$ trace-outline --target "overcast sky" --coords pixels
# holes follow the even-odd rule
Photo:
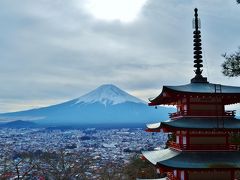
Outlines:
[[[240,78],[226,78],[221,73],[221,65],[224,60],[220,55],[226,52],[230,53],[236,51],[240,43],[240,6],[234,0],[125,0],[6,0],[0,0],[0,112],[14,111],[50,105],[76,98],[103,84],[114,84],[133,95],[147,101],[147,97],[153,97],[159,94],[163,85],[179,85],[189,83],[193,76],[192,27],[192,21],[195,7],[199,8],[199,14],[201,21],[202,40],[204,52],[204,74],[210,82],[240,86]]]

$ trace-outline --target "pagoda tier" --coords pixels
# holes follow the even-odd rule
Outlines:
[[[164,149],[162,150],[150,151],[142,152],[142,153],[146,159],[148,159],[151,163],[164,169],[219,169],[233,169],[231,168],[239,169],[240,167],[240,151],[233,152],[217,151],[203,151],[205,152],[194,151],[188,152],[190,151],[177,151],[170,149]]]
[[[219,102],[224,105],[234,104],[240,102],[240,87],[222,85],[220,84],[216,84],[205,82],[207,83],[192,83],[184,85],[176,86],[163,86],[163,90],[159,96],[151,100],[150,101],[149,105],[151,106],[162,105],[177,105],[179,104],[179,100],[184,101],[189,101],[189,103],[194,102],[194,101],[202,103],[207,102],[208,104],[210,99],[213,103]]]
[[[189,152],[183,151],[177,151],[170,149],[166,149],[162,150],[142,152],[144,157],[157,167],[162,172],[168,172],[168,178],[176,180],[180,179],[205,180],[230,180],[237,176],[236,174],[239,173],[240,165],[240,151],[233,152],[211,151],[197,152],[193,151]]]
[[[184,117],[180,118],[162,122],[151,124],[147,124],[147,128],[146,131],[149,132],[159,132],[162,130],[165,132],[171,132],[177,130],[212,130],[216,131],[233,132],[240,132],[240,120],[235,118],[223,118],[203,117]]]
[[[170,118],[174,119],[175,118],[191,116],[191,117],[198,116],[205,116],[209,117],[210,116],[235,117],[235,111],[225,111],[225,105],[235,104],[240,102],[240,87],[228,86],[221,85],[217,84],[213,84],[206,82],[208,83],[191,83],[186,85],[178,86],[163,86],[163,89],[160,95],[154,99],[150,101],[149,106],[166,105],[177,105],[177,112],[170,114]]]

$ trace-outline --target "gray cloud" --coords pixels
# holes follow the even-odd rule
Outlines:
[[[199,7],[199,13],[202,20],[202,31],[204,51],[204,73],[212,81],[224,84],[240,85],[240,79],[229,79],[220,74],[222,59],[221,54],[225,52],[234,51],[239,45],[238,35],[240,31],[239,16],[240,7],[233,2],[221,0],[203,1],[191,0],[183,1],[176,0],[160,2],[161,1],[148,0],[137,20],[131,23],[122,23],[118,21],[107,22],[94,19],[83,8],[86,0],[70,0],[66,2],[61,0],[40,0],[36,1],[28,0],[19,1],[15,0],[1,0],[0,5],[0,81],[1,85],[0,96],[0,106],[2,112],[38,106],[37,101],[41,106],[50,103],[59,102],[75,98],[104,83],[112,83],[138,95],[146,101],[146,97],[151,97],[154,90],[158,92],[163,84],[181,84],[188,83],[193,76],[192,51],[192,29],[191,24],[194,7]]]

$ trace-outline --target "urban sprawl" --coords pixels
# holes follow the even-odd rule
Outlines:
[[[20,179],[25,177],[32,179],[43,179],[46,174],[53,179],[55,174],[63,177],[70,173],[74,175],[74,178],[69,179],[79,179],[76,177],[83,177],[91,179],[98,179],[104,171],[103,168],[106,167],[107,171],[113,171],[114,167],[120,167],[128,163],[131,157],[137,154],[141,154],[141,151],[157,148],[164,148],[167,139],[167,135],[162,133],[151,134],[144,131],[145,130],[140,128],[100,129],[95,128],[87,129],[60,129],[38,128],[0,128],[0,145],[1,149],[0,154],[0,177],[7,179]],[[62,158],[63,161],[59,162]]]

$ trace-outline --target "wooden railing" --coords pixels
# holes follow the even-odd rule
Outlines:
[[[173,113],[169,113],[169,117],[172,118],[180,116],[187,116],[188,114],[188,112],[186,111],[180,111]]]
[[[216,150],[233,151],[238,151],[240,147],[239,145],[229,144],[230,145],[224,144],[187,144],[189,145],[183,144],[178,144],[174,142],[169,142],[169,147],[174,148],[172,149],[183,150],[193,150],[197,151],[200,150],[198,151],[205,150]]]
[[[173,113],[169,113],[169,117],[171,118],[175,118],[183,116],[220,116],[235,117],[236,113],[236,111],[234,110],[229,111],[231,110],[229,110],[219,114],[212,111],[199,111],[195,113],[191,113],[191,115],[188,111],[184,110],[185,111],[180,111]]]

